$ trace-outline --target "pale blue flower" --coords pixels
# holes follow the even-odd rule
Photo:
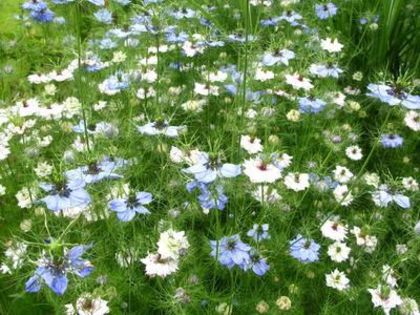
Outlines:
[[[304,263],[314,262],[319,260],[319,253],[320,245],[315,242],[314,240],[310,239],[305,239],[299,234],[296,238],[290,241],[290,254],[295,258]]]
[[[72,273],[82,278],[86,277],[93,271],[93,267],[89,261],[85,260],[80,257],[92,246],[79,245],[72,248],[62,257],[54,257],[48,256],[44,257],[38,261],[38,265],[33,276],[25,283],[25,290],[28,292],[38,292],[41,288],[43,282],[58,295],[63,295],[67,288],[68,283],[67,274]]]
[[[108,204],[109,208],[117,214],[118,219],[124,222],[131,221],[134,217],[136,213],[143,214],[150,214],[150,211],[142,205],[146,205],[152,202],[153,198],[151,193],[145,192],[138,192],[134,195],[131,195],[127,198],[118,198],[111,200]]]

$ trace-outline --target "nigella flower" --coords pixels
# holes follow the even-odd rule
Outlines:
[[[311,97],[303,97],[299,98],[299,108],[301,112],[310,113],[317,113],[323,110],[326,105],[326,102],[322,101],[322,100]]]
[[[369,84],[367,88],[370,92],[366,95],[377,98],[381,101],[393,106],[400,104],[408,109],[414,109],[412,110],[420,109],[420,96],[416,95],[412,95],[402,90],[402,88],[398,85],[393,87],[383,84]]]
[[[112,75],[106,79],[100,84],[98,86],[100,92],[111,96],[121,92],[123,90],[127,89],[129,86],[130,82],[129,75],[125,73],[119,72],[114,75]]]
[[[315,5],[315,7],[316,15],[317,15],[319,19],[323,20],[328,19],[328,18],[337,14],[337,6],[333,3],[329,2],[331,3],[323,4],[319,4]]]
[[[40,186],[43,190],[50,194],[45,197],[39,200],[44,202],[49,210],[58,211],[77,207],[82,208],[87,206],[91,202],[91,198],[87,191],[84,189],[85,185],[85,181],[81,179],[73,179],[66,182],[57,184],[53,184],[41,183]]]
[[[212,249],[211,256],[217,258],[220,263],[228,268],[232,268],[236,265],[240,267],[241,269],[246,270],[251,262],[251,258],[250,254],[251,246],[241,241],[239,234],[236,234],[228,237],[224,237],[219,241],[211,240],[210,243]]]
[[[293,59],[295,58],[295,54],[294,52],[287,49],[283,49],[281,50],[277,50],[272,53],[268,53],[263,56],[262,60],[262,64],[266,66],[271,66],[280,63],[282,63],[287,66],[289,65],[289,60]]]
[[[119,220],[126,222],[131,221],[134,217],[136,213],[143,214],[150,214],[150,211],[142,205],[146,205],[152,202],[153,198],[151,193],[145,192],[137,192],[136,194],[132,194],[127,198],[119,198],[111,200],[108,205],[111,210],[116,212]]]
[[[289,10],[285,12],[278,18],[280,22],[282,20],[289,22],[292,26],[296,26],[300,24],[299,23],[298,21],[302,19],[302,16],[294,11]]]
[[[275,26],[279,23],[280,19],[278,17],[274,18],[270,17],[266,19],[262,19],[260,22],[261,25],[264,26]]]
[[[33,11],[39,11],[47,9],[48,7],[46,3],[40,0],[29,0],[29,1],[22,4],[22,8],[26,10]]]
[[[183,8],[181,9],[177,9],[169,13],[171,16],[178,20],[183,19],[189,19],[195,17],[196,13],[194,10],[187,8]]]
[[[189,36],[188,34],[184,32],[176,33],[175,30],[169,30],[165,35],[167,42],[172,43],[183,43],[188,40]]]
[[[110,38],[105,38],[101,40],[100,40],[99,44],[99,48],[104,49],[111,49],[117,47],[117,43]],[[113,81],[119,81],[115,78],[112,78]]]
[[[93,271],[93,267],[89,261],[82,259],[82,255],[92,246],[84,245],[79,245],[72,248],[62,257],[55,257],[47,256],[43,257],[38,261],[38,265],[33,276],[25,283],[25,290],[28,292],[38,292],[41,288],[43,282],[58,295],[62,295],[66,291],[68,283],[67,274],[74,274],[82,278],[86,277]]]
[[[224,189],[222,185],[217,185],[214,190],[209,184],[196,181],[192,181],[187,184],[187,191],[191,192],[196,189],[200,189],[200,195],[198,196],[198,200],[205,213],[208,213],[209,210],[216,209],[223,210],[228,202],[228,197],[224,193]]]
[[[177,137],[182,131],[186,130],[186,126],[170,126],[167,120],[159,120],[154,122],[150,122],[142,126],[137,126],[137,130],[142,134],[151,135],[164,135],[170,137]]]
[[[241,166],[229,163],[222,164],[218,158],[210,158],[208,154],[202,151],[197,157],[197,163],[183,170],[185,173],[194,175],[195,179],[200,182],[208,184],[214,181],[219,177],[224,178],[231,178],[240,175],[241,171]]]
[[[259,276],[263,276],[270,268],[270,267],[267,263],[265,258],[261,257],[255,250],[251,250],[251,256],[250,263],[248,267],[249,268],[251,268],[254,273]]]
[[[301,236],[303,235],[298,234],[295,239],[290,241],[290,254],[295,258],[304,263],[314,262],[319,260],[319,253],[320,245],[315,242],[314,240],[310,239],[306,239]]]
[[[94,16],[96,19],[98,21],[105,24],[111,24],[113,20],[112,13],[106,9],[101,9],[94,13]]]
[[[386,148],[394,148],[401,147],[403,144],[403,138],[397,134],[382,134],[380,138],[380,141],[383,147]]]
[[[343,70],[336,65],[313,64],[312,64],[309,69],[310,73],[317,76],[323,78],[329,77],[338,78],[339,76],[343,71]]]
[[[251,237],[252,238],[257,242],[258,242],[265,239],[270,239],[270,236],[268,232],[269,226],[269,224],[264,224],[260,225],[258,224],[254,224],[252,229],[251,229],[247,232],[247,236]]]
[[[105,179],[118,179],[122,178],[122,176],[114,172],[118,169],[124,166],[129,162],[120,158],[114,159],[106,157],[99,162],[93,162],[88,165],[79,167],[75,169],[71,170],[65,172],[65,176],[70,180],[81,180],[87,184],[95,183]]]
[[[54,12],[53,12],[47,8],[43,8],[45,9],[35,10],[31,11],[30,15],[32,19],[33,19],[38,22],[44,23],[48,23],[53,21],[55,16]]]
[[[398,205],[403,208],[406,209],[410,208],[410,201],[409,197],[402,195],[404,194],[396,193],[392,193],[388,188],[386,185],[381,185],[378,190],[374,191],[372,194],[372,198],[375,204],[376,205],[380,207],[386,207],[393,201]]]

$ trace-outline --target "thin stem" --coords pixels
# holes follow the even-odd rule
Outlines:
[[[77,87],[78,97],[81,103],[81,108],[84,127],[84,136],[88,152],[90,152],[90,148],[87,125],[85,108],[84,107],[84,102],[82,98],[82,93],[81,88],[82,90],[81,69],[82,44],[81,30],[80,19],[81,14],[80,5],[82,4],[76,3],[75,8],[76,8],[75,13],[76,30],[77,36],[77,50],[78,64]]]

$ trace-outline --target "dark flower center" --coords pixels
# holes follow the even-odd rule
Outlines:
[[[98,166],[96,162],[95,162],[88,164],[88,171],[87,169],[86,173],[92,175],[98,174],[101,170],[102,169]]]

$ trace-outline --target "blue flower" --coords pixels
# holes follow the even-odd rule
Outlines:
[[[241,171],[240,165],[237,165],[229,163],[222,164],[216,159],[210,159],[209,155],[204,152],[200,152],[202,153],[198,156],[198,160],[196,164],[186,169],[183,169],[183,172],[194,175],[195,179],[200,182],[208,184],[214,181],[219,177],[230,178],[240,175]]]
[[[48,7],[46,3],[42,1],[38,0],[30,0],[30,1],[23,3],[22,8],[26,10],[33,11],[39,11],[47,9]]]
[[[180,132],[184,131],[187,128],[184,126],[170,126],[168,122],[169,121],[164,120],[166,121],[160,120],[162,121],[150,122],[142,126],[137,126],[137,130],[142,134],[151,135],[164,135],[168,137],[174,138],[179,136]]]
[[[339,76],[343,71],[343,70],[336,65],[330,65],[316,64],[312,64],[310,67],[310,73],[319,77],[324,78],[329,77],[338,78]]]
[[[281,49],[283,50],[278,50],[273,53],[268,53],[264,55],[262,59],[262,63],[266,66],[271,66],[279,63],[283,63],[285,66],[289,65],[289,60],[293,59],[295,58],[295,54],[294,52],[287,49]]]
[[[305,239],[299,234],[296,238],[290,241],[290,254],[301,262],[305,263],[314,262],[319,260],[319,253],[320,245],[315,242],[314,240],[310,239]]]
[[[38,22],[44,23],[48,23],[53,21],[55,16],[54,12],[53,12],[47,8],[42,8],[44,9],[38,9],[31,11],[30,15],[32,19],[33,19]]]
[[[195,189],[200,189],[200,195],[198,196],[198,200],[202,208],[205,210],[217,209],[222,210],[224,209],[228,201],[228,197],[224,194],[224,190],[223,186],[219,185],[218,184],[214,190],[209,190],[209,185],[201,182],[196,181],[192,181],[187,184],[187,189],[190,193]]]
[[[250,267],[255,274],[259,276],[263,276],[270,268],[270,267],[267,263],[265,258],[261,257],[254,251],[251,251],[251,256]]]
[[[319,99],[317,99],[310,97],[302,97],[300,98],[299,99],[299,108],[301,112],[310,113],[317,113],[323,110],[327,103]]]
[[[106,9],[101,9],[94,13],[95,18],[100,22],[104,23],[105,24],[111,24],[113,20],[112,15],[112,13]]]
[[[45,203],[48,209],[54,211],[58,211],[71,208],[79,207],[83,208],[87,206],[91,201],[90,195],[88,193],[84,188],[86,183],[81,179],[74,179],[67,182],[55,185],[53,184],[41,183],[40,186],[43,190],[49,193],[49,195],[39,200]]]
[[[112,159],[108,157],[104,157],[101,162],[93,162],[88,165],[79,167],[75,169],[71,170],[65,172],[65,176],[70,180],[81,180],[88,184],[95,183],[101,181],[105,179],[118,179],[122,178],[122,176],[114,172],[118,169],[128,164],[126,160],[118,158],[116,159]]]
[[[394,148],[401,147],[403,144],[403,138],[397,134],[385,134],[381,135],[380,141],[383,147],[388,148]]]
[[[247,236],[251,237],[252,238],[257,242],[258,242],[265,239],[270,239],[270,236],[268,232],[269,226],[268,224],[264,224],[260,225],[258,224],[254,224],[252,229],[247,232]]]
[[[337,14],[337,7],[335,4],[330,2],[331,3],[323,4],[319,4],[315,5],[315,7],[316,15],[317,15],[319,19],[323,20],[333,16]]]
[[[417,110],[415,109],[420,109],[420,96],[410,94],[402,90],[400,86],[393,87],[383,84],[369,84],[367,88],[370,92],[366,95],[377,98],[381,101],[390,105],[390,106],[394,106],[400,104],[408,109]]]
[[[211,256],[217,258],[220,263],[228,268],[232,268],[236,265],[240,267],[241,269],[246,270],[249,266],[251,262],[251,258],[250,254],[251,246],[241,241],[238,233],[229,237],[223,237],[219,242],[211,239],[210,244],[212,249]]]
[[[139,192],[134,195],[132,195],[125,199],[121,198],[118,198],[110,201],[108,205],[111,210],[116,212],[119,220],[126,222],[131,221],[134,217],[136,213],[143,214],[150,214],[149,210],[143,206],[152,202],[153,198],[151,193],[146,192]]]
[[[80,257],[92,246],[79,245],[72,248],[62,257],[49,257],[51,256],[44,257],[38,261],[38,266],[35,271],[34,275],[29,278],[25,285],[25,290],[28,292],[38,292],[41,288],[43,282],[58,295],[63,295],[67,288],[68,283],[67,274],[72,273],[82,278],[87,276],[92,272],[93,267],[89,261],[85,260]]]

